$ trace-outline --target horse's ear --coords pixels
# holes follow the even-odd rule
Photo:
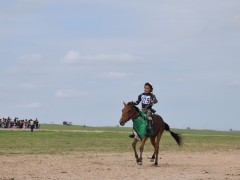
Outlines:
[[[123,101],[124,106],[128,105]]]

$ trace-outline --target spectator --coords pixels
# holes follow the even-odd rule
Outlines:
[[[31,118],[30,122],[31,132],[33,132],[34,126],[34,122]]]
[[[13,120],[9,117],[4,118],[0,119],[0,128],[21,128],[19,129],[33,128],[32,131],[35,127],[35,129],[39,129],[40,128],[40,124],[38,119],[36,117],[36,120],[32,120],[33,119],[27,120],[28,119],[23,120],[19,120],[18,116],[17,118],[16,116]],[[33,124],[31,126],[30,122],[32,121]]]

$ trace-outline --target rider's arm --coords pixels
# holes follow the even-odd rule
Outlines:
[[[158,101],[156,98],[156,97],[153,93],[152,95],[152,99],[151,97],[152,104],[156,104]]]
[[[134,102],[134,105],[138,105],[141,101],[141,95],[142,95],[141,93],[138,97],[138,100]]]

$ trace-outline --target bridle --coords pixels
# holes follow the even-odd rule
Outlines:
[[[139,116],[141,114],[138,112],[137,111],[134,107],[134,105],[131,105],[134,110],[132,111],[132,115],[129,117],[133,117],[131,119],[133,120]]]

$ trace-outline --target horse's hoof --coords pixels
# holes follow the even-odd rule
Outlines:
[[[142,159],[140,157],[138,160],[137,158],[137,163],[138,165],[142,165]]]
[[[158,163],[155,162],[155,164],[154,162],[155,166],[158,166]]]
[[[156,160],[151,158],[150,161],[150,162],[154,162]]]

